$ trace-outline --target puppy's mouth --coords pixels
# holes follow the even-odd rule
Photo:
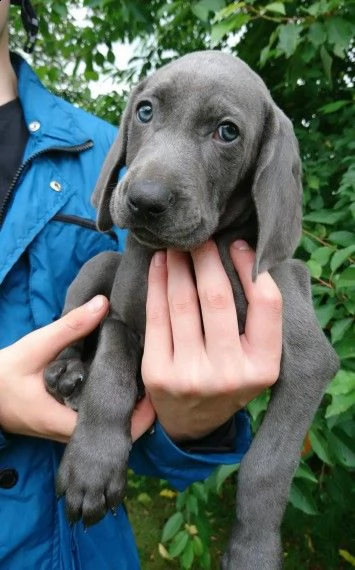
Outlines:
[[[168,249],[189,250],[205,242],[210,236],[201,235],[207,233],[199,230],[199,226],[192,227],[187,231],[181,232],[177,231],[172,235],[162,235],[162,231],[155,232],[145,227],[139,227],[137,228],[131,227],[131,231],[134,236],[141,244],[154,249]]]

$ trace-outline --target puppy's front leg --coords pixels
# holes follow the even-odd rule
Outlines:
[[[78,423],[72,438],[67,447],[59,469],[57,487],[58,495],[66,495],[66,507],[69,520],[74,523],[82,518],[86,526],[96,523],[106,514],[107,510],[115,508],[124,498],[128,457],[131,446],[131,418],[137,396],[136,378],[141,356],[141,351],[137,336],[123,323],[113,316],[109,314],[103,325],[98,348],[85,386],[81,403]]]
[[[284,338],[281,374],[272,391],[272,396],[266,415],[249,451],[242,461],[238,477],[237,506],[237,521],[222,565],[224,570],[280,570],[282,566],[282,553],[280,535],[280,526],[287,501],[292,478],[298,464],[301,445],[322,397],[326,385],[335,373],[338,365],[337,357],[319,327],[312,306],[308,273],[300,262],[289,261],[271,272],[282,293],[284,302]]]
[[[44,377],[46,388],[58,401],[62,402],[76,410],[79,408],[83,386],[87,377],[97,343],[98,329],[85,339],[80,340],[67,347],[57,356],[56,360],[49,364],[45,371]],[[112,251],[100,253],[84,264],[79,273],[68,289],[62,314],[66,314],[73,309],[85,303],[97,294],[101,294],[110,297],[113,284],[121,259],[121,254]]]

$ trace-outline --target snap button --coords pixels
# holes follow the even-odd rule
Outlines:
[[[61,185],[58,181],[52,180],[50,183],[50,188],[57,192],[60,192],[62,190],[62,186]]]
[[[7,468],[3,468],[5,469],[0,469],[0,487],[5,489],[9,489],[15,486],[18,480],[18,474],[16,470],[15,469]]]
[[[39,130],[41,126],[40,122],[38,121],[32,121],[29,125],[29,129],[31,132],[35,132]]]

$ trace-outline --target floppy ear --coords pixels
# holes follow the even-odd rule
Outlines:
[[[258,273],[263,272],[293,254],[301,234],[302,201],[301,164],[299,153],[298,143],[294,133],[292,123],[276,105],[272,103],[268,117],[265,124],[264,137],[257,161],[257,165],[252,190],[252,195],[256,209],[258,224],[258,234],[255,263],[253,269],[253,280],[257,278]]]
[[[97,217],[97,226],[99,230],[106,231],[110,229],[113,223],[110,213],[109,206],[112,193],[117,183],[118,174],[120,169],[125,164],[126,144],[124,133],[123,134],[121,128],[105,160],[93,193],[91,199],[93,206],[97,208],[98,212]]]
[[[126,156],[128,136],[128,127],[133,105],[133,96],[141,85],[140,83],[133,91],[130,97],[126,108],[124,112],[117,137],[111,147],[102,167],[98,180],[91,198],[92,205],[98,210],[97,221],[97,226],[100,231],[107,231],[112,227],[113,223],[111,216],[109,207],[112,194],[117,184],[120,169],[124,167],[126,162]]]

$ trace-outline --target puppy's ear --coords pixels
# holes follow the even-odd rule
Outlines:
[[[258,236],[256,252],[256,258],[253,270],[253,280],[261,272],[267,270],[277,263],[291,256],[295,249],[301,234],[302,200],[301,165],[297,140],[294,133],[292,123],[276,105],[272,103],[265,126],[263,139],[257,162],[252,191],[252,196],[255,204],[258,222]]]
[[[110,229],[113,223],[110,213],[109,206],[112,193],[117,183],[119,170],[124,166],[125,160],[125,150],[126,144],[124,134],[121,127],[119,132],[107,155],[91,198],[92,205],[97,208],[98,212],[97,217],[97,226],[99,230],[106,231]]]
[[[98,210],[97,221],[97,226],[100,231],[107,231],[112,227],[113,223],[111,216],[109,207],[112,194],[117,184],[119,172],[126,164],[126,158],[128,135],[128,128],[133,106],[133,97],[137,90],[135,87],[130,97],[122,118],[119,131],[117,136],[109,151],[102,168],[91,199],[92,205]]]

